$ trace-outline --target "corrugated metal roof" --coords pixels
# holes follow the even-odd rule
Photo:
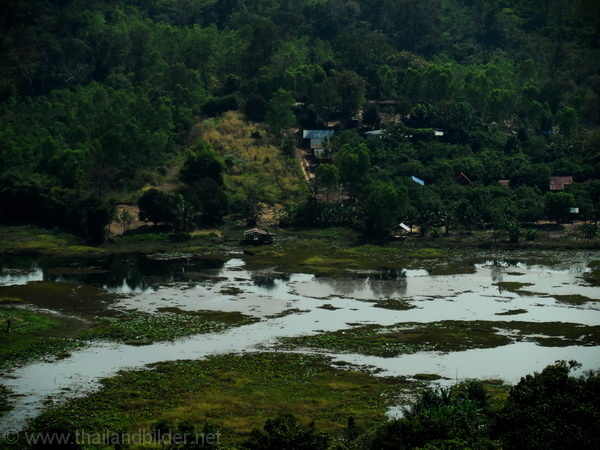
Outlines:
[[[303,133],[303,138],[306,139],[323,139],[329,137],[330,137],[334,134],[334,130],[304,130]]]
[[[254,228],[244,232],[244,235],[260,234],[261,235],[273,235],[273,234],[267,231],[261,229],[255,228]]]

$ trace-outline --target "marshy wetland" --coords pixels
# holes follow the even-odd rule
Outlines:
[[[364,424],[385,420],[414,392],[427,385],[450,385],[464,379],[481,378],[502,395],[502,383],[511,383],[558,360],[578,360],[581,371],[600,367],[600,295],[597,281],[600,256],[597,251],[565,250],[541,252],[472,250],[469,254],[420,248],[403,254],[375,246],[341,250],[324,256],[302,248],[290,256],[273,247],[245,253],[235,249],[220,257],[202,257],[193,252],[124,253],[65,258],[38,254],[6,254],[0,258],[0,326],[11,329],[2,335],[1,421],[3,428],[46,427],[59,419],[74,429],[149,429],[158,419],[216,424],[234,445],[244,434],[281,412],[292,411],[305,421],[315,420],[319,428],[335,434],[352,415]]]

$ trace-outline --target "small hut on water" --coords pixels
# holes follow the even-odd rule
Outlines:
[[[268,232],[270,231],[254,228],[244,232],[244,238],[242,242],[243,245],[254,245],[271,244],[275,235],[275,234]]]

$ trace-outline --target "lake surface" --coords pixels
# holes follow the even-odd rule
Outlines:
[[[581,277],[591,256],[584,254],[558,266],[527,265],[518,261],[488,260],[475,265],[472,274],[431,275],[425,270],[386,271],[342,278],[319,278],[309,274],[282,274],[275,270],[247,271],[241,259],[233,258],[228,261],[198,259],[184,254],[173,260],[161,255],[122,255],[87,261],[58,261],[51,258],[8,256],[1,259],[0,285],[28,284],[38,281],[93,285],[118,295],[104,307],[111,310],[136,310],[159,314],[162,307],[178,308],[185,311],[236,311],[259,318],[258,322],[217,333],[197,335],[171,342],[140,347],[114,343],[97,343],[73,352],[71,357],[62,360],[37,362],[12,370],[1,382],[15,394],[15,409],[3,417],[1,428],[18,428],[41,411],[48,400],[59,401],[68,396],[82,395],[99,387],[98,381],[119,371],[161,361],[201,358],[212,354],[254,352],[273,349],[279,338],[343,330],[370,324],[427,323],[441,321],[561,322],[585,325],[600,325],[600,289],[586,285]],[[576,360],[582,364],[580,371],[600,368],[600,346],[541,346],[525,340],[494,348],[446,352],[427,351],[387,358],[345,353],[328,353],[336,363],[368,367],[381,376],[394,375],[410,377],[420,373],[437,374],[446,379],[436,383],[445,384],[466,378],[493,378],[515,383],[522,377],[558,360]],[[553,297],[577,294],[594,300],[578,305],[562,302]],[[413,308],[404,310],[374,307],[382,300],[402,302]],[[526,283],[525,292],[507,291],[496,283]],[[60,304],[59,313],[69,313],[68,306]],[[525,311],[515,315],[501,315],[518,309]]]

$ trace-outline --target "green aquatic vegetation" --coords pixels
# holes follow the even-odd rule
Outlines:
[[[434,381],[439,380],[444,378],[440,375],[434,374],[423,373],[414,374],[412,378],[423,381]]]
[[[513,315],[524,314],[528,312],[527,310],[523,309],[515,309],[513,310],[509,310],[504,312],[498,313],[495,314],[497,315]]]
[[[410,258],[427,259],[434,259],[447,257],[447,253],[439,249],[423,248],[414,251],[408,255]]]
[[[553,298],[562,303],[572,304],[576,305],[580,305],[584,304],[588,302],[592,302],[599,301],[600,299],[594,299],[583,295],[577,294],[570,294],[568,295],[552,295]]]
[[[395,299],[385,299],[381,300],[373,300],[373,306],[379,308],[394,310],[407,310],[414,309],[416,306],[413,305],[401,300]]]
[[[245,292],[241,289],[235,286],[227,286],[225,287],[218,292],[223,295],[233,296],[237,296],[242,293]]]
[[[0,417],[7,411],[11,410],[12,408],[10,404],[9,397],[9,393],[8,389],[4,386],[0,384]]]
[[[343,330],[330,333],[324,333],[311,336],[288,337],[279,339],[281,347],[293,349],[304,348],[312,348],[322,350],[348,352],[387,357],[392,357],[397,355],[414,353],[418,351],[432,350],[431,346],[418,343],[410,343],[404,340],[396,339],[393,336],[376,333],[384,327],[374,326],[366,326],[362,327],[358,327],[348,330]]]
[[[188,312],[179,310],[175,308],[168,309],[164,308],[160,314],[153,314],[138,312],[125,312],[113,317],[97,317],[97,326],[84,334],[81,338],[93,340],[97,339],[124,342],[133,345],[143,345],[163,341],[170,341],[187,336],[205,333],[218,332],[234,326],[239,326],[257,321],[258,319],[246,316],[238,312],[225,312],[203,311]]]
[[[309,310],[301,310],[297,308],[290,308],[292,309],[285,310],[279,313],[266,316],[267,319],[272,319],[284,317],[294,314],[298,314],[307,313],[311,311]]]
[[[507,322],[505,323],[498,323],[497,326],[509,330],[516,330],[517,334],[514,336],[518,340],[524,340],[533,341],[543,346],[567,346],[576,345],[595,346],[600,345],[600,326],[589,326],[578,324],[558,322]]]
[[[288,349],[310,348],[319,350],[347,352],[388,357],[419,351],[460,351],[477,348],[491,348],[509,344],[513,342],[525,340],[548,346],[593,345],[600,343],[600,326],[594,327],[568,323],[555,323],[470,321],[443,321],[430,323],[402,323],[391,326],[359,326],[346,330],[307,336],[284,338],[280,339],[280,347]]]
[[[363,372],[337,369],[331,366],[329,358],[317,355],[274,353],[254,353],[243,355],[229,355],[211,356],[204,360],[167,362],[156,364],[147,369],[123,372],[102,382],[103,386],[99,391],[52,408],[33,421],[31,430],[45,430],[59,425],[68,429],[78,429],[90,432],[145,429],[149,431],[153,424],[163,420],[176,424],[188,422],[200,429],[203,423],[210,422],[221,430],[223,446],[234,446],[240,443],[248,432],[281,413],[293,412],[303,424],[315,420],[317,429],[339,435],[350,415],[366,427],[386,421],[385,411],[410,383],[398,378],[376,377]]]
[[[7,368],[16,364],[28,362],[44,356],[56,354],[62,351],[75,348],[81,344],[70,338],[73,334],[77,333],[78,324],[63,318],[21,308],[2,307],[0,309],[0,368]]]
[[[501,281],[503,282],[494,283],[494,285],[499,287],[501,291],[504,290],[511,292],[522,294],[522,293],[527,292],[522,290],[523,287],[530,286],[534,283],[516,282]]]

